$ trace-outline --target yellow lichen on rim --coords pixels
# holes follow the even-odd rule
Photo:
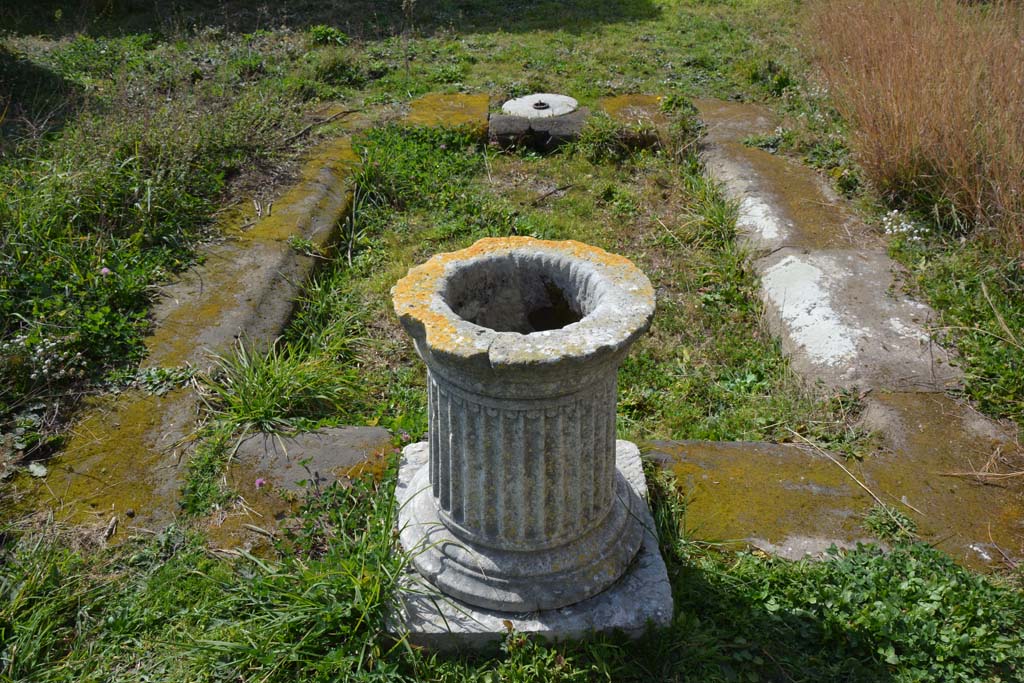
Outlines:
[[[628,292],[653,310],[655,293],[645,275],[627,258],[578,241],[552,241],[523,236],[484,238],[464,249],[435,255],[426,262],[411,269],[392,289],[393,302],[396,312],[401,319],[416,321],[423,326],[426,343],[431,349],[461,355],[487,352],[486,346],[475,343],[465,332],[477,327],[461,320],[449,311],[439,310],[435,303],[441,295],[442,283],[451,264],[471,261],[482,257],[527,249],[554,252],[590,263],[604,271]]]

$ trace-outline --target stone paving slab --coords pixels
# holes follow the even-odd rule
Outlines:
[[[639,555],[621,579],[600,594],[577,604],[559,609],[519,614],[482,609],[455,602],[439,593],[410,569],[402,577],[401,605],[394,617],[392,628],[396,633],[407,636],[412,644],[439,650],[467,650],[491,647],[502,639],[510,628],[521,633],[538,635],[550,640],[578,639],[597,632],[621,632],[632,637],[640,637],[651,627],[665,627],[672,621],[673,599],[665,565],[659,550],[652,517],[645,504],[642,509],[641,522],[646,530]],[[428,466],[427,443],[406,446],[400,467],[396,495],[400,506],[408,505],[411,497],[430,493],[410,489],[410,484],[421,469]],[[617,468],[640,498],[646,501],[647,489],[638,448],[629,442],[617,441]]]
[[[661,441],[644,444],[645,456],[671,471],[688,500],[685,521],[688,536],[696,540],[741,542],[790,559],[820,554],[831,546],[848,547],[872,539],[863,518],[877,501],[859,484],[863,484],[884,502],[915,520],[921,538],[940,547],[961,563],[976,568],[1002,565],[1006,556],[1024,558],[1024,490],[996,477],[952,476],[979,470],[994,457],[993,472],[1014,471],[1022,459],[1009,433],[992,430],[990,424],[966,406],[941,394],[880,392],[868,399],[867,427],[882,430],[882,448],[859,461],[848,461],[836,454],[831,461],[824,453],[805,445],[733,442]],[[850,471],[845,473],[836,460]]]
[[[332,428],[291,436],[257,434],[241,443],[235,453],[226,474],[228,484],[242,498],[209,519],[206,529],[210,545],[222,548],[242,547],[251,550],[267,545],[270,535],[277,533],[279,521],[294,513],[299,499],[296,495],[311,487],[323,488],[345,478],[351,479],[366,475],[381,476],[388,465],[393,450],[391,433],[380,427],[353,426]]]
[[[685,530],[689,539],[747,544],[789,559],[819,554],[831,546],[850,547],[871,537],[861,526],[862,516],[873,502],[841,469],[824,457],[798,445],[742,442],[728,443],[692,441],[659,441],[643,444],[644,456],[672,472],[682,493],[686,496]]]
[[[879,435],[881,451],[859,463],[866,478],[887,495],[886,500],[907,512],[918,524],[923,538],[936,544],[962,563],[976,567],[1004,564],[1003,552],[1019,561],[1024,557],[1024,485],[1017,473],[1024,471],[1024,452],[1018,442],[1015,425],[992,422],[967,404],[941,393],[875,391],[864,398],[863,426]]]
[[[236,466],[229,472],[229,482],[239,491],[253,488],[256,480],[263,479],[267,488],[300,491],[307,483],[326,486],[343,477],[381,471],[387,464],[386,453],[391,450],[392,437],[389,431],[380,427],[351,426],[325,429],[291,436],[258,434],[249,438],[239,445],[234,455]]]

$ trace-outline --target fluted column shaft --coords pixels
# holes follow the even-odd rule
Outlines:
[[[430,482],[439,517],[449,529],[471,543],[507,550],[531,550],[557,546],[582,535],[603,520],[615,498],[615,428],[616,374],[613,366],[570,394],[530,401],[497,398],[459,388],[433,371],[428,375]]]

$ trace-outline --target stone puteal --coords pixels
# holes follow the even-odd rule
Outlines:
[[[638,520],[646,506],[616,467],[616,373],[631,344],[647,329],[654,314],[655,294],[647,278],[629,260],[577,242],[553,242],[520,237],[481,240],[466,250],[436,256],[411,272],[392,289],[396,311],[428,368],[429,437],[426,463],[406,478],[413,493],[400,507],[400,539],[418,571],[446,595],[484,609],[518,612],[561,608],[595,596],[621,577],[640,549],[644,533]]]

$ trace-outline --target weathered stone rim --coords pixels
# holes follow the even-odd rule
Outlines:
[[[613,355],[630,344],[649,327],[655,309],[655,293],[647,277],[628,259],[576,241],[551,241],[525,237],[484,238],[466,249],[437,255],[413,269],[392,288],[393,302],[402,324],[417,343],[417,349],[440,360],[483,369],[541,366],[568,360],[600,360]],[[495,257],[546,258],[573,262],[573,266],[589,270],[601,292],[595,307],[578,321],[557,329],[529,333],[501,332],[467,321],[454,312],[445,299],[447,283],[455,270],[476,260]]]

